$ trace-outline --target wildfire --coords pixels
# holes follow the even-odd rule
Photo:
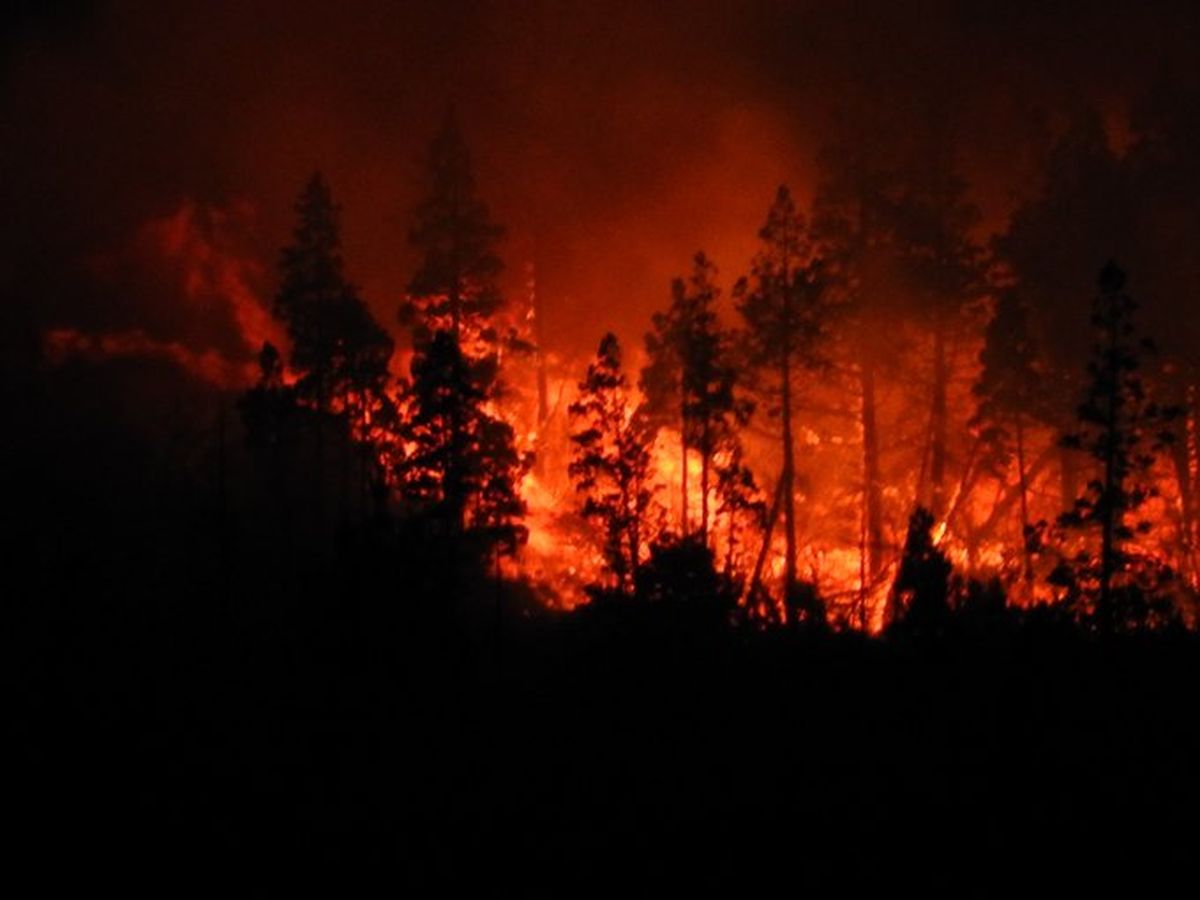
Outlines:
[[[1046,426],[1028,429],[1026,483],[1021,485],[1011,466],[989,469],[979,462],[979,438],[968,428],[949,435],[946,448],[957,482],[934,487],[929,462],[931,436],[920,410],[923,373],[903,359],[893,373],[894,385],[877,398],[879,424],[891,439],[879,452],[881,513],[879,545],[873,546],[865,520],[864,430],[855,407],[844,403],[844,386],[835,379],[815,383],[797,406],[798,576],[816,588],[835,626],[877,632],[883,627],[910,509],[942,492],[930,538],[963,578],[1003,580],[1013,601],[1028,606],[1056,599],[1045,577],[1051,564],[1022,530],[1021,503],[1028,523],[1046,529],[1070,503],[1068,469],[1083,465],[1059,449],[1058,435]],[[587,362],[548,352],[536,343],[535,283],[530,275],[528,308],[511,311],[501,325],[514,335],[513,348],[501,352],[506,390],[489,402],[489,412],[512,425],[521,452],[536,461],[519,482],[528,540],[506,571],[540,587],[549,604],[568,610],[588,600],[586,588],[604,580],[604,559],[597,531],[583,519],[567,470],[573,449],[566,412]],[[218,348],[151,334],[140,329],[93,334],[67,326],[45,332],[44,351],[49,362],[137,357],[165,360],[222,389],[241,390],[255,383],[260,373],[252,355],[268,342],[286,359],[287,336],[254,286],[262,275],[256,264],[234,252],[231,232],[247,210],[221,210],[186,201],[170,215],[148,222],[135,237],[136,254],[169,272],[187,303],[228,315],[236,327],[237,347]],[[739,520],[725,508],[714,478],[705,497],[698,477],[703,461],[694,447],[683,453],[678,429],[660,427],[650,451],[657,534],[695,534],[704,528],[717,566],[745,581],[755,568],[779,608],[756,609],[755,614],[778,617],[787,548],[781,528],[768,529],[762,518]],[[1142,513],[1155,527],[1137,532],[1130,547],[1173,568],[1193,588],[1198,574],[1187,528],[1188,514],[1169,461],[1160,460],[1154,473],[1157,489]],[[366,399],[350,395],[332,398],[332,412],[347,415],[354,438],[375,447],[377,468],[390,480],[390,453],[404,453],[386,424],[375,420]],[[758,420],[744,434],[745,463],[754,474],[764,508],[779,487],[781,463],[771,420]],[[974,408],[970,387],[977,376],[978,338],[957,347],[956,379],[948,387],[946,418],[953,422],[969,422]],[[392,402],[403,403],[398,386],[407,375],[412,352],[404,348],[390,358]],[[1197,457],[1194,420],[1185,427],[1186,465],[1194,469]],[[1081,537],[1062,539],[1060,551],[1070,554],[1082,548]],[[297,375],[284,368],[282,384],[293,384]]]

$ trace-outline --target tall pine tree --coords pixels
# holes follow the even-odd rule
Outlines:
[[[491,221],[486,205],[477,196],[467,148],[452,114],[432,142],[428,159],[429,193],[417,208],[410,241],[423,255],[401,310],[401,320],[412,328],[414,351],[407,440],[410,449],[398,472],[405,495],[438,521],[452,538],[470,533],[488,547],[512,551],[526,534],[520,523],[525,508],[518,492],[519,482],[530,461],[517,451],[514,430],[488,408],[501,390],[495,316],[503,300],[496,278],[503,268],[495,248],[504,230]]]
[[[740,280],[735,292],[738,309],[745,322],[749,363],[757,370],[768,413],[781,419],[782,469],[778,488],[784,519],[786,548],[785,567],[785,596],[790,596],[797,585],[797,542],[795,516],[795,448],[794,399],[796,380],[802,372],[822,365],[821,345],[825,334],[825,280],[820,260],[813,256],[806,224],[787,187],[780,186],[759,235],[762,242],[749,279]]]
[[[309,410],[314,424],[317,476],[314,480],[319,512],[322,507],[329,423],[336,425],[335,435],[343,454],[342,479],[343,517],[348,513],[350,472],[350,443],[355,440],[367,452],[372,437],[367,418],[385,419],[391,406],[389,364],[393,351],[393,340],[372,316],[345,275],[340,244],[339,212],[327,183],[318,172],[309,179],[296,204],[297,222],[291,243],[281,254],[281,285],[275,301],[276,315],[286,323],[291,343],[290,366],[297,376],[293,394],[298,403]],[[364,451],[363,464],[374,455]]]
[[[448,113],[441,129],[432,142],[427,159],[428,193],[415,210],[416,221],[408,241],[422,253],[420,265],[409,284],[406,301],[401,308],[401,322],[412,326],[418,347],[438,331],[448,331],[470,359],[484,356],[497,337],[493,318],[504,302],[497,280],[504,267],[496,249],[505,229],[491,220],[489,209],[477,194],[470,154],[453,112]]]
[[[1167,421],[1172,415],[1149,399],[1140,371],[1143,355],[1154,348],[1139,338],[1133,318],[1138,304],[1125,292],[1126,274],[1112,261],[1100,273],[1092,318],[1094,342],[1087,371],[1089,378],[1084,399],[1077,411],[1078,429],[1063,436],[1063,443],[1092,457],[1097,472],[1071,510],[1060,517],[1059,523],[1067,532],[1099,537],[1061,562],[1051,581],[1066,588],[1068,598],[1099,630],[1108,631],[1153,624],[1170,614],[1163,590],[1170,573],[1154,559],[1135,550],[1134,539],[1153,530],[1150,521],[1136,518],[1144,503],[1157,492],[1148,477],[1158,451],[1173,439]]]
[[[948,478],[951,460],[948,392],[950,381],[950,348],[963,308],[984,295],[984,263],[981,251],[970,235],[981,214],[966,198],[967,183],[955,174],[947,137],[938,133],[922,149],[917,163],[908,167],[891,211],[893,240],[907,280],[918,301],[917,318],[932,336],[928,449],[928,510],[939,520],[947,516],[949,499]]]
[[[689,533],[687,451],[695,450],[700,458],[699,486],[700,500],[699,520],[696,531],[703,543],[707,543],[710,520],[710,497],[717,452],[732,449],[737,427],[747,422],[753,405],[735,394],[737,375],[732,335],[720,327],[715,308],[721,294],[715,282],[716,266],[700,251],[694,258],[693,273],[686,279],[678,278],[672,282],[672,302],[667,311],[653,316],[654,330],[645,337],[650,362],[643,371],[641,383],[649,411],[660,420],[676,419],[680,427],[682,498],[681,530],[685,538]]]
[[[1034,575],[1031,556],[1033,535],[1028,506],[1027,434],[1030,425],[1044,417],[1042,384],[1026,307],[1016,288],[1008,286],[1000,290],[993,315],[985,330],[980,373],[972,389],[978,403],[971,423],[978,431],[996,473],[1001,476],[1015,463],[1018,482],[1021,544],[1022,548],[1021,567],[1027,593],[1032,591]]]
[[[644,412],[633,402],[622,366],[620,348],[616,336],[606,333],[579,389],[579,397],[567,409],[574,425],[572,436],[573,458],[568,471],[582,499],[581,512],[587,518],[600,522],[604,530],[604,558],[618,592],[630,596],[636,589],[641,558],[649,542],[651,509],[655,490],[651,480],[650,427]]]

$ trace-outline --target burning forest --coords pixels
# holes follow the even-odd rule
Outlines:
[[[763,628],[805,620],[873,633],[904,617],[912,598],[896,587],[905,547],[917,540],[953,568],[946,612],[986,586],[1020,608],[1048,605],[1095,625],[1101,595],[1135,595],[1120,627],[1161,627],[1194,619],[1195,387],[1185,375],[1188,356],[1159,353],[1115,259],[1069,293],[1078,318],[1072,325],[1038,313],[1040,285],[1021,274],[1025,259],[1053,249],[1025,246],[1025,219],[1052,211],[1054,184],[1019,210],[1010,230],[986,242],[977,237],[978,212],[954,170],[851,170],[827,157],[806,210],[785,184],[769,199],[748,272],[727,279],[701,250],[668,286],[639,343],[625,348],[614,332],[602,333],[593,359],[552,348],[534,259],[520,267],[524,283],[503,292],[502,226],[493,221],[474,179],[468,147],[453,115],[432,141],[427,161],[428,196],[418,205],[408,239],[421,257],[389,328],[373,316],[348,277],[340,243],[339,208],[324,177],[315,174],[299,194],[293,238],[282,252],[274,298],[255,293],[264,268],[221,247],[228,214],[189,205],[143,228],[135,245],[178,280],[187,302],[224,308],[242,346],[241,357],[127,332],[45,331],[42,346],[49,365],[122,357],[161,357],[234,399],[240,420],[224,438],[249,481],[277,492],[250,500],[315,536],[374,528],[457,536],[504,579],[526,581],[550,608],[641,596],[640,575],[678,552],[706,568],[735,621]],[[1111,154],[1114,167],[1138,163],[1115,155],[1094,123],[1089,153]],[[1169,154],[1149,135],[1129,153]],[[1068,328],[1073,347],[1057,346],[1056,327]],[[1067,153],[1068,133],[1051,152]]]
[[[116,803],[100,771],[157,772],[129,818],[168,824],[153,843],[178,853],[186,833],[236,855],[265,827],[276,850],[399,856],[422,880],[457,881],[470,859],[495,855],[502,869],[543,850],[548,873],[582,874],[579,845],[638,866],[662,852],[672,874],[709,851],[735,874],[746,858],[868,860],[867,881],[907,817],[949,811],[925,852],[964,862],[975,886],[1000,892],[986,846],[1011,850],[1017,832],[1144,860],[1175,833],[1147,822],[1200,796],[1191,761],[1200,730],[1184,709],[1200,664],[1200,318],[1192,302],[1200,228],[1200,97],[1193,16],[1173,3],[1110,11],[973,10],[969,4],[868,4],[857,18],[828,4],[699,5],[584,4],[575,20],[551,4],[366,4],[353,11],[257,4],[182,18],[105,2],[14,14],[0,85],[11,120],[6,391],[13,414],[11,549],[34,589],[10,610],[10,660],[31,776],[91,811],[68,827],[31,798],[32,844],[88,843]],[[101,744],[79,774],[61,774],[90,727]],[[1122,799],[1106,808],[1088,781],[1101,766]],[[847,887],[860,877],[825,861],[811,878]],[[1047,775],[1036,761],[1088,759],[1096,760]],[[776,748],[783,773],[753,775]]]

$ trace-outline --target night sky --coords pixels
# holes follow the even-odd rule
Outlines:
[[[35,331],[56,325],[98,330],[135,327],[232,354],[245,352],[230,329],[198,320],[137,250],[139,230],[190,203],[226,216],[227,248],[260,268],[256,291],[270,297],[277,249],[287,240],[293,197],[312,169],[326,173],[343,208],[347,265],[378,319],[390,325],[414,261],[405,237],[420,186],[425,147],[449,105],[455,108],[474,152],[481,192],[510,234],[504,250],[514,291],[526,262],[536,262],[556,350],[585,353],[605,325],[634,338],[696,248],[707,249],[728,282],[745,269],[766,202],[784,180],[803,198],[812,192],[816,154],[834,135],[859,132],[871,153],[887,156],[890,142],[872,135],[936,128],[955,154],[985,215],[984,230],[1001,230],[1016,198],[1029,193],[1056,117],[1088,103],[1102,110],[1113,141],[1121,144],[1128,98],[1164,71],[1189,79],[1196,74],[1199,28],[1189,3],[851,3],[606,3],[360,3],[203,3],[190,4],[72,3],[48,13],[37,3],[19,3],[8,13],[0,98],[5,122],[3,289]]]

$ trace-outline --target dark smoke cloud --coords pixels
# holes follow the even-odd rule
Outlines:
[[[845,120],[878,115],[918,129],[932,124],[954,142],[993,228],[1000,226],[1015,194],[1029,190],[1045,111],[1094,102],[1118,125],[1125,100],[1166,66],[1191,76],[1197,57],[1197,18],[1188,3],[726,3],[441,3],[74,3],[48,15],[32,4],[14,14],[4,35],[2,73],[4,245],[0,284],[36,325],[102,325],[141,303],[156,322],[173,301],[168,293],[117,299],[96,288],[85,261],[133,241],[146,222],[172,215],[185,202],[258,211],[240,250],[271,266],[290,226],[292,198],[314,167],[327,173],[342,204],[349,269],[380,319],[390,325],[413,261],[405,241],[409,210],[420,192],[423,149],[449,103],[455,105],[475,151],[482,190],[511,233],[506,252],[515,287],[524,261],[536,259],[556,344],[574,352],[588,348],[607,326],[633,338],[696,248],[709,249],[730,282],[753,251],[754,233],[776,183],[789,180],[803,197],[813,188],[815,152]]]

